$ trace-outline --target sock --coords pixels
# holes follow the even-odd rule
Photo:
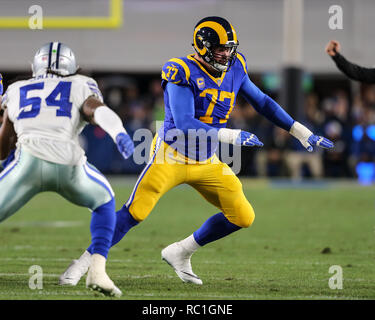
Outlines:
[[[91,232],[92,239],[90,247],[86,250],[91,254],[99,254],[106,258],[111,245],[116,223],[115,206],[115,200],[113,199],[105,204],[104,204],[97,208],[92,212],[92,216],[90,228]]]
[[[89,267],[91,262],[91,252],[90,254],[87,250],[78,258],[79,263],[83,266],[83,265]]]
[[[134,219],[125,204],[120,210],[116,212],[116,224],[111,243],[111,247],[118,243],[125,235],[130,229],[139,223],[139,222]],[[87,250],[90,254],[93,254],[93,248],[91,244]]]
[[[131,214],[125,204],[117,213],[116,211],[116,225],[114,234],[112,239],[112,243],[111,246],[113,246],[119,242],[132,227],[136,226],[139,222],[135,220]]]
[[[188,254],[192,255],[197,249],[201,247],[196,241],[194,238],[193,234],[188,237],[180,241],[179,244],[185,249]]]
[[[195,241],[201,246],[224,237],[235,231],[236,231],[242,228],[232,223],[226,218],[222,212],[221,212],[214,215],[204,222],[204,224],[197,230],[193,234]]]
[[[93,254],[91,259],[92,261],[91,265],[92,267],[92,271],[93,269],[95,273],[96,272],[100,274],[105,273],[106,259],[101,255],[97,254]]]

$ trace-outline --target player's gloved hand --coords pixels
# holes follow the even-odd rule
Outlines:
[[[324,137],[315,135],[307,128],[298,122],[296,120],[289,131],[291,135],[292,135],[300,141],[302,145],[306,148],[308,152],[312,152],[313,150],[313,146],[317,146],[328,149],[334,147],[334,146],[333,142],[328,139]]]
[[[262,147],[263,145],[263,143],[258,139],[256,135],[249,132],[243,131],[241,129],[241,131],[237,138],[235,142],[235,145],[248,146],[254,147],[252,146]]]
[[[3,78],[0,72],[0,95],[4,94],[3,93]]]
[[[333,148],[334,146],[333,142],[328,139],[324,137],[315,135],[314,134],[309,137],[308,142],[311,145],[306,149],[310,152],[313,150],[312,146],[318,146],[326,149]]]
[[[116,137],[116,141],[117,147],[119,151],[125,159],[127,159],[133,154],[134,150],[134,144],[132,140],[128,134],[121,132],[123,133],[119,133]]]

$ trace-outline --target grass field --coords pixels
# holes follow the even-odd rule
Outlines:
[[[333,184],[304,186],[275,185],[262,181],[243,180],[244,190],[256,213],[255,223],[248,229],[239,231],[198,251],[192,258],[193,269],[204,282],[203,287],[182,283],[171,268],[159,258],[162,247],[189,235],[218,210],[207,203],[189,186],[180,186],[172,190],[163,197],[147,220],[132,230],[118,245],[110,250],[107,272],[124,293],[122,298],[131,300],[174,299],[252,300],[257,299],[375,299],[374,238],[375,214],[375,188]],[[52,193],[43,193],[36,197],[17,213],[0,225],[0,299],[107,299],[86,289],[84,279],[75,287],[61,287],[57,285],[58,278],[73,258],[77,258],[89,243],[90,214],[87,209],[72,205],[59,196]],[[29,285],[29,268],[32,264],[41,266],[44,274],[42,290],[30,290]],[[133,181],[124,179],[122,184],[117,180],[113,182],[117,198],[117,209],[125,202],[131,191]],[[328,283],[330,277],[329,268],[333,265],[340,265],[343,271],[343,289],[331,290]]]

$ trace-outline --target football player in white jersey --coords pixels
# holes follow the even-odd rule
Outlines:
[[[108,181],[97,169],[87,162],[84,151],[79,144],[78,136],[87,123],[98,125],[110,135],[125,159],[132,155],[134,148],[134,144],[124,128],[121,120],[111,109],[104,105],[102,96],[96,82],[91,78],[77,74],[77,66],[74,54],[70,48],[59,42],[51,42],[41,47],[37,52],[32,63],[33,77],[28,80],[16,82],[9,86],[2,99],[1,106],[4,110],[3,123],[0,129],[0,159],[5,159],[13,148],[16,148],[14,160],[0,173],[0,222],[12,215],[30,200],[37,193],[45,191],[54,191],[75,204],[89,208],[92,212],[90,230],[95,254],[91,256],[91,263],[86,282],[86,287],[102,292],[107,295],[120,296],[121,292],[114,284],[105,271],[106,260],[112,239],[116,220],[114,194]]]

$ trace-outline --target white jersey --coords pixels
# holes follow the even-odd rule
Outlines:
[[[17,82],[9,86],[3,98],[2,107],[8,109],[8,117],[13,124],[17,137],[17,148],[22,147],[36,157],[56,163],[68,165],[80,165],[86,161],[85,154],[79,143],[79,135],[87,123],[83,118],[80,110],[85,100],[90,96],[94,95],[102,101],[102,96],[94,79],[81,75],[75,75],[64,77],[49,74],[36,78]]]

